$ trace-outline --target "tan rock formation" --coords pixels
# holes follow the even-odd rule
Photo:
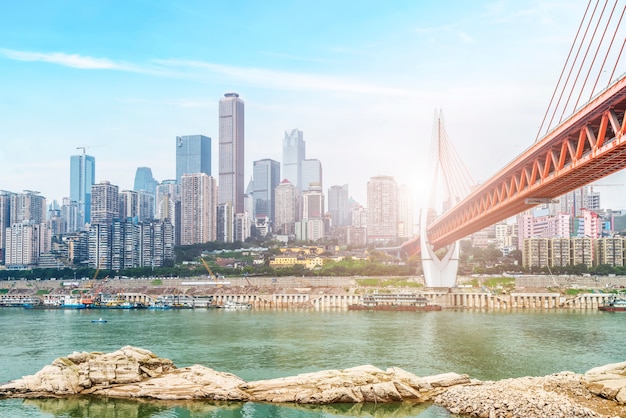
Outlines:
[[[610,400],[613,400],[620,404],[626,404],[626,362],[621,362],[598,367],[591,369],[584,374],[584,379],[590,391],[594,394]]]
[[[385,371],[370,365],[366,365],[347,369],[337,370],[329,370],[270,380],[255,381],[244,384],[240,388],[250,394],[251,399],[258,401],[283,403],[290,402],[305,404],[352,403],[371,402],[398,402],[406,400],[412,400],[421,402],[429,400],[443,390],[437,389],[456,384],[467,384],[471,382],[468,376],[451,373],[425,378],[420,378],[399,368],[391,368]]]
[[[308,405],[329,405],[335,403],[374,404],[408,401],[414,403],[433,401],[456,413],[479,417],[607,417],[626,416],[626,362],[613,364],[592,369],[583,375],[565,372],[543,377],[526,377],[490,382],[471,380],[468,376],[451,373],[425,377],[420,377],[399,368],[379,369],[370,365],[338,370],[329,370],[276,379],[247,382],[232,374],[217,371],[198,365],[177,369],[169,359],[160,358],[147,350],[128,346],[112,353],[74,353],[58,359],[35,374],[0,386],[0,398],[55,398],[76,395],[92,395],[104,398],[156,399],[167,401],[191,401],[195,400],[272,402]]]

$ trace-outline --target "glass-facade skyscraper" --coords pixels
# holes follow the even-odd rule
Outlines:
[[[156,195],[156,188],[158,184],[157,180],[154,179],[151,169],[148,167],[138,167],[136,171],[133,190],[136,191],[144,191],[149,193],[154,196]]]
[[[303,132],[296,129],[294,129],[288,132],[286,130],[283,142],[282,173],[282,177],[287,180],[296,187],[298,191],[302,191],[302,162],[305,158],[305,142],[303,139]]]
[[[272,226],[275,219],[274,213],[275,195],[275,190],[278,186],[280,182],[280,162],[269,159],[258,160],[253,162],[253,187],[254,217],[267,216]]]
[[[189,174],[204,173],[211,177],[211,138],[203,135],[190,135],[186,136],[176,136],[176,176],[177,184],[181,185],[181,179],[184,174]]]
[[[76,227],[79,228],[91,222],[90,213],[91,215],[91,188],[95,181],[95,157],[84,154],[71,156],[70,163],[70,200],[76,202],[78,210],[77,221]]]
[[[306,191],[310,190],[314,187],[322,187],[323,184],[322,179],[322,167],[321,162],[317,159],[304,159],[301,164],[302,170],[301,181],[302,185],[301,191]]]

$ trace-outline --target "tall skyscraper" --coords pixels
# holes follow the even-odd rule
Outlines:
[[[244,103],[237,93],[226,93],[219,103],[219,193],[218,204],[230,203],[233,207],[235,213],[240,213],[244,211],[244,195],[245,191],[244,180]]]
[[[302,190],[302,161],[305,159],[306,145],[303,139],[303,132],[296,129],[289,131],[290,132],[285,131],[285,136],[283,142],[282,169],[282,178],[286,179],[300,191]]]
[[[173,225],[174,245],[180,245],[180,185],[177,184],[176,180],[163,180],[161,184],[157,186],[157,193],[155,207],[155,218],[161,220],[168,220]]]
[[[152,194],[154,197],[156,193],[156,189],[158,182],[153,177],[151,169],[148,167],[138,167],[136,171],[134,182],[134,191],[143,191]]]
[[[368,181],[367,190],[367,237],[368,242],[382,242],[396,239],[398,234],[398,224],[397,219],[398,213],[397,190],[397,185],[395,179],[390,176],[377,176],[372,178]]]
[[[176,179],[178,184],[181,184],[181,179],[184,174],[204,173],[211,177],[211,138],[201,135],[190,135],[186,136],[176,136]]]
[[[73,155],[70,159],[70,200],[76,202],[78,207],[77,228],[84,226],[84,224],[91,222],[91,188],[95,181],[95,157],[85,154],[85,147],[78,147],[83,149],[82,155]]]
[[[330,213],[332,221],[332,226],[346,226],[350,225],[350,213],[349,196],[348,185],[346,184],[340,186],[339,185],[331,186],[328,192],[328,212]]]
[[[119,205],[120,201],[119,194],[119,189],[117,185],[112,185],[107,181],[103,181],[92,186],[91,195],[91,224],[100,224],[111,225],[114,219],[120,219],[120,214]]]
[[[208,242],[216,240],[217,230],[216,220],[217,210],[217,186],[214,178],[202,173],[183,175],[181,186],[181,245],[189,245]]]
[[[321,162],[317,159],[306,159],[302,161],[302,175],[301,179],[302,183],[300,191],[304,192],[305,191],[311,190],[311,185],[314,185],[316,187],[323,187],[322,176],[322,167]]]
[[[269,159],[258,160],[253,162],[253,190],[254,214],[255,218],[260,216],[267,217],[272,226],[275,219],[274,211],[275,189],[279,184],[280,180],[280,162]]]

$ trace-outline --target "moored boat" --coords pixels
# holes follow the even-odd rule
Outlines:
[[[108,320],[101,318],[97,319],[92,319],[91,322],[94,323],[107,323],[108,321]]]
[[[252,304],[248,303],[232,301],[226,301],[223,305],[219,306],[219,305],[215,307],[221,308],[227,310],[247,310],[252,309]]]
[[[601,311],[613,312],[626,311],[626,299],[622,298],[618,298],[612,297],[609,301],[604,304],[599,306],[598,309]]]
[[[443,309],[440,305],[430,304],[427,298],[415,294],[405,293],[397,294],[375,294],[363,296],[361,304],[353,304],[348,306],[348,310],[366,310],[389,311],[439,311]]]

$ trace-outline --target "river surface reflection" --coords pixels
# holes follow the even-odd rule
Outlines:
[[[0,342],[0,383],[34,373],[57,358],[75,351],[114,351],[127,344],[148,349],[159,356],[169,358],[179,367],[197,364],[233,373],[247,381],[288,376],[300,373],[370,364],[383,369],[394,366],[422,376],[454,371],[484,380],[531,375],[544,375],[565,370],[581,373],[596,366],[625,360],[626,335],[623,331],[624,315],[593,311],[585,312],[523,311],[505,312],[457,311],[425,312],[393,312],[286,310],[225,311],[221,310],[141,311],[115,310],[25,310],[17,308],[2,308],[0,312],[3,336]],[[302,407],[248,403],[215,405],[202,402],[179,404],[78,398],[69,400],[0,400],[0,416],[110,417],[287,417],[383,416],[432,418],[452,416],[441,408],[428,405],[340,405],[317,407]],[[92,324],[91,319],[102,317],[109,321],[105,324]]]

